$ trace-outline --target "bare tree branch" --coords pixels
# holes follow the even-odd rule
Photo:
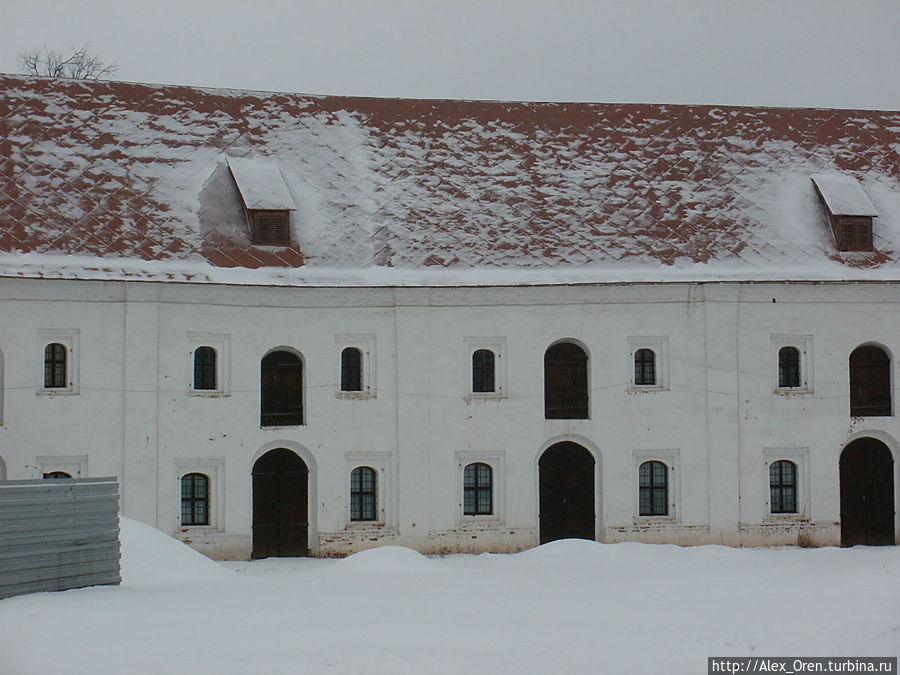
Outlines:
[[[27,74],[60,78],[93,79],[107,79],[114,74],[118,66],[117,62],[107,64],[100,60],[99,56],[91,53],[89,43],[79,47],[70,47],[70,54],[65,54],[45,47],[41,50],[21,52],[19,56],[19,64]]]

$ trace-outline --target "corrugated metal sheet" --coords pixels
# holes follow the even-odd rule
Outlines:
[[[63,590],[95,585],[121,583],[118,511],[118,484],[116,478],[71,479],[0,481],[0,598],[33,592]]]

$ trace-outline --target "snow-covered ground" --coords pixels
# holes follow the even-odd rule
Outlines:
[[[343,560],[277,559],[243,563],[215,563],[144,524],[122,520],[123,585],[17,597],[0,601],[0,674],[13,675],[52,673],[608,673],[705,673],[707,655],[895,656],[900,652],[900,548],[808,549],[742,549],[560,541],[519,554],[427,558],[405,548],[387,547],[364,552]]]

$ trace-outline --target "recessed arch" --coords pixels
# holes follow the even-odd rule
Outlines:
[[[539,505],[539,544],[565,538],[577,538],[594,540],[596,536],[596,505],[595,484],[596,462],[594,456],[585,446],[570,440],[562,440],[551,445],[542,452],[538,461]]]
[[[892,379],[892,355],[886,347],[877,343],[865,343],[852,350],[849,360],[850,416],[892,416],[892,407],[891,385]]]
[[[253,558],[305,556],[309,554],[310,507],[309,482],[310,469],[298,453],[286,447],[275,447],[266,451],[254,461],[252,471],[252,549],[251,554]]]
[[[577,340],[566,338],[554,342],[544,352],[544,406],[546,419],[589,419],[589,356],[586,347]]]
[[[296,426],[304,424],[304,361],[301,353],[292,348],[280,347],[269,350],[260,361],[260,426]]]
[[[841,546],[866,545],[891,545],[895,543],[895,514],[894,459],[890,448],[882,441],[871,436],[862,436],[848,443],[841,453],[839,463],[841,527]]]

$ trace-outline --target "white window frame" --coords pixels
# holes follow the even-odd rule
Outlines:
[[[770,522],[789,521],[806,521],[810,519],[810,510],[809,497],[810,493],[809,460],[809,449],[805,447],[791,447],[787,448],[763,448],[763,476],[764,488],[765,520]],[[773,463],[782,460],[787,460],[795,464],[797,472],[797,513],[772,513],[770,501],[770,484],[769,467]]]
[[[198,332],[188,332],[187,337],[187,357],[188,395],[198,397],[224,397],[230,395],[230,345],[231,335],[225,334]],[[196,349],[204,346],[212,347],[216,352],[216,390],[194,389],[194,356]]]
[[[79,378],[79,355],[80,329],[38,329],[38,341],[39,347],[37,372],[39,377],[39,384],[35,392],[41,396],[77,395],[80,389]],[[44,385],[44,374],[45,352],[47,346],[54,343],[62,344],[67,350],[66,374],[67,378],[67,386],[58,388],[52,387],[47,389]]]
[[[357,335],[347,334],[340,334],[335,336],[336,352],[336,374],[335,397],[340,399],[363,400],[376,398],[377,392],[376,381],[375,336],[370,334]],[[345,391],[341,390],[342,365],[342,354],[345,348],[356,348],[360,350],[362,357],[361,369],[362,385],[362,391]]]
[[[681,473],[679,449],[669,449],[667,450],[633,451],[633,471],[632,475],[633,493],[633,511],[635,524],[645,524],[657,522],[680,522],[681,489],[680,478]],[[668,505],[668,515],[646,516],[640,515],[640,500],[639,469],[642,464],[649,461],[658,461],[666,465],[667,469]]]
[[[464,353],[465,365],[463,370],[465,377],[463,385],[464,397],[465,401],[494,401],[507,398],[507,374],[505,365],[506,337],[478,337],[472,336],[464,338]],[[495,392],[473,392],[473,384],[472,357],[475,351],[485,349],[491,351],[494,355],[494,378]]]
[[[505,451],[459,451],[454,454],[457,464],[457,523],[459,527],[474,526],[476,527],[489,524],[498,525],[505,523],[506,501],[505,483],[506,479],[505,462]],[[484,463],[492,468],[492,514],[474,515],[464,515],[464,468],[472,463]]]
[[[814,393],[813,378],[813,336],[807,334],[803,335],[797,334],[771,334],[772,366],[772,389],[774,394],[783,395],[810,394]],[[800,387],[779,387],[779,352],[784,347],[793,347],[799,350],[800,358]]]
[[[36,457],[36,477],[40,478],[45,474],[57,471],[65,472],[74,478],[81,478],[88,477],[88,455],[41,455]]]
[[[353,529],[382,528],[393,523],[393,491],[391,465],[391,456],[390,452],[364,451],[350,451],[345,454],[346,469],[344,479],[346,499],[345,508],[345,521],[347,529]],[[371,467],[376,473],[376,520],[358,521],[351,520],[350,507],[350,483],[352,471],[359,467]]]
[[[669,371],[669,352],[667,336],[628,336],[628,343],[629,358],[628,363],[629,372],[627,380],[629,383],[628,392],[642,392],[665,391],[670,390]],[[635,383],[634,370],[634,361],[636,352],[641,349],[651,349],[655,355],[655,376],[656,384],[650,385],[639,385]]]
[[[220,532],[225,530],[224,513],[225,496],[224,492],[225,460],[220,458],[198,458],[188,459],[175,459],[175,483],[176,489],[175,496],[176,510],[175,515],[176,531],[180,533],[191,532]],[[206,475],[209,479],[209,525],[181,525],[181,480],[186,474],[197,473]]]

